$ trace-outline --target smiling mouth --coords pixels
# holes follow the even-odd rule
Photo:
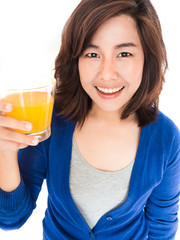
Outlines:
[[[102,93],[107,94],[109,95],[114,94],[121,91],[123,88],[124,90],[124,85],[123,87],[115,88],[108,88],[96,87],[96,89]]]

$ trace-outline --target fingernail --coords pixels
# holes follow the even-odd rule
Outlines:
[[[34,145],[37,145],[39,142],[40,141],[36,138],[35,137],[32,141],[33,146]]]
[[[10,104],[6,104],[5,107],[6,112],[7,111],[11,111],[12,109],[12,105]]]
[[[32,124],[28,123],[25,125],[25,128],[30,131],[32,128]]]

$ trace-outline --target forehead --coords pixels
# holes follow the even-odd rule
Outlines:
[[[120,42],[124,42],[135,41],[137,44],[140,43],[140,40],[138,32],[137,25],[134,19],[128,15],[123,14],[123,15],[118,16],[111,18],[103,23],[97,30],[93,36],[90,42],[93,44],[100,44],[100,45],[104,43],[113,43],[116,45],[120,43]]]

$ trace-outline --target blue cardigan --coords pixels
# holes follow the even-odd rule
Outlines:
[[[43,180],[46,179],[48,191],[48,205],[43,222],[43,240],[86,240],[90,239],[103,240],[128,240],[163,239],[170,240],[175,238],[178,222],[177,216],[180,187],[180,135],[179,131],[172,121],[160,112],[157,121],[142,128],[138,150],[132,172],[127,200],[120,206],[102,216],[92,230],[88,226],[78,210],[71,196],[69,186],[69,178],[72,143],[72,137],[75,124],[57,116],[53,116],[51,137],[37,146],[24,149],[19,151],[19,162],[22,179],[18,188],[10,193],[5,192],[0,189],[0,228],[7,230],[18,228],[23,225],[29,217],[36,206],[36,202]]]

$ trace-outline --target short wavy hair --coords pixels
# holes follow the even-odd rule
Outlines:
[[[59,114],[81,125],[83,125],[85,119],[92,105],[92,101],[82,87],[80,81],[78,66],[78,60],[90,42],[94,34],[101,24],[113,17],[123,14],[127,14],[135,20],[143,49],[144,55],[144,63],[142,79],[140,86],[126,106],[120,117],[122,119],[126,119],[132,112],[137,114],[139,126],[142,127],[156,120],[158,111],[159,100],[159,96],[161,92],[164,80],[164,76],[168,65],[165,45],[163,41],[160,22],[157,14],[150,0],[82,0],[68,20],[63,30],[62,36],[61,47],[58,55],[55,61],[55,77],[57,81],[56,92],[56,104]]]

